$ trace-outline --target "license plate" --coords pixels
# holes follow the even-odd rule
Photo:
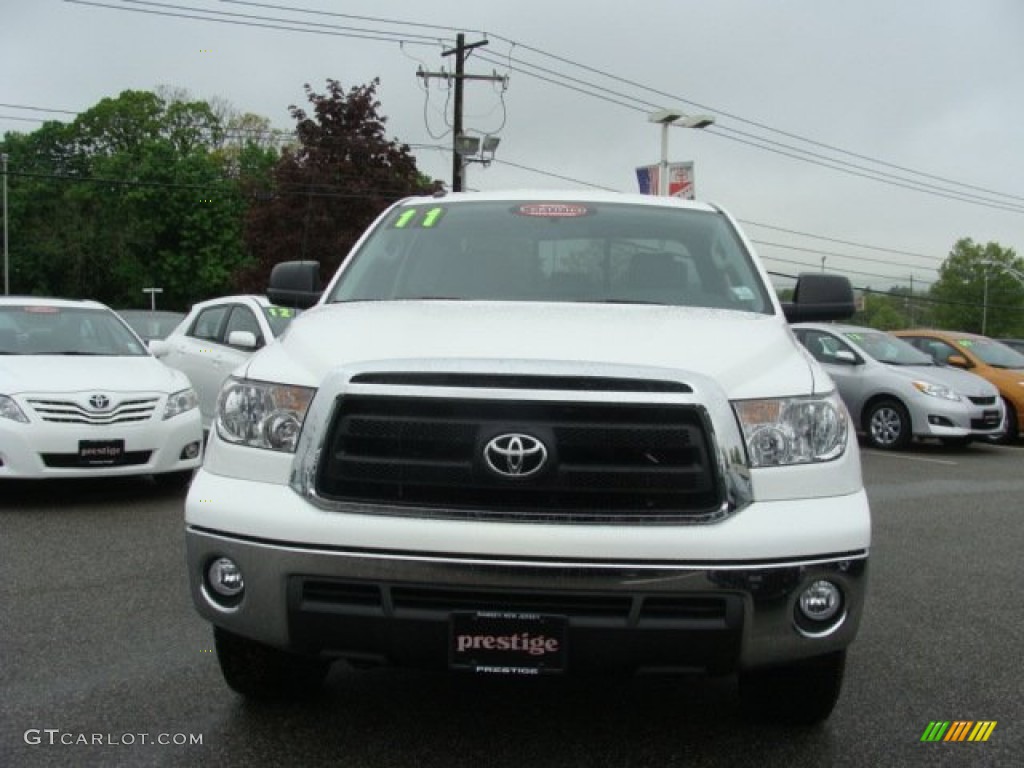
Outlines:
[[[560,673],[564,671],[567,657],[567,619],[563,616],[508,612],[453,612],[450,621],[450,668],[486,674],[511,675],[535,675]]]
[[[124,440],[80,440],[79,445],[78,456],[79,464],[85,466],[103,466],[120,464],[123,460],[125,452],[124,448],[125,444]]]

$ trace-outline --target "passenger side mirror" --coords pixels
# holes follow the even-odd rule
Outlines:
[[[857,365],[860,361],[856,355],[851,350],[837,350],[834,355],[835,361],[852,365]]]
[[[307,309],[317,303],[322,293],[320,281],[320,264],[316,260],[282,262],[275,265],[271,271],[267,294],[271,302],[277,305],[302,309]]]
[[[837,275],[818,273],[802,273],[798,277],[791,302],[781,304],[789,323],[821,321],[849,318],[856,312],[852,287],[847,277]]]
[[[230,331],[227,338],[227,342],[229,346],[240,348],[248,350],[253,350],[257,348],[257,339],[255,334],[250,331],[240,330]]]
[[[166,341],[158,339],[148,340],[147,347],[152,355],[157,358],[162,358],[167,356],[170,351],[170,346]]]
[[[963,355],[952,354],[947,357],[945,362],[949,365],[961,368],[969,368],[973,367],[971,363]]]

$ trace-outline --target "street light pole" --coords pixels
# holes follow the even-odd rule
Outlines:
[[[0,157],[0,162],[2,162],[3,186],[3,217],[4,221],[3,236],[4,270],[4,295],[10,295],[9,270],[8,231],[7,183],[8,155],[4,152]]]
[[[682,127],[701,129],[710,126],[715,122],[715,117],[708,115],[699,115],[687,116],[683,111],[676,109],[662,109],[649,114],[648,118],[649,122],[660,124],[661,128],[661,146],[659,166],[658,196],[668,196],[669,186],[668,172],[669,168],[668,149],[668,130],[670,126],[675,125]]]

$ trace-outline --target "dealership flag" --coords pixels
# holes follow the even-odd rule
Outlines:
[[[694,167],[692,162],[683,162],[681,163],[673,163],[668,166],[669,179],[668,184],[668,195],[689,200],[695,200]],[[636,168],[639,190],[641,194],[648,194],[657,195],[659,187],[660,165],[651,165]]]

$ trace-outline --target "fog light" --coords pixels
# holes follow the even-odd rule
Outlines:
[[[181,452],[180,459],[186,460],[193,459],[199,456],[201,448],[201,441],[198,441],[187,444]]]
[[[804,617],[817,623],[826,622],[836,616],[840,609],[842,601],[840,589],[830,581],[820,580],[814,582],[804,590],[799,599],[799,607]]]
[[[244,589],[244,580],[240,569],[234,561],[223,556],[212,562],[207,571],[207,583],[214,592],[226,598],[238,598]]]

